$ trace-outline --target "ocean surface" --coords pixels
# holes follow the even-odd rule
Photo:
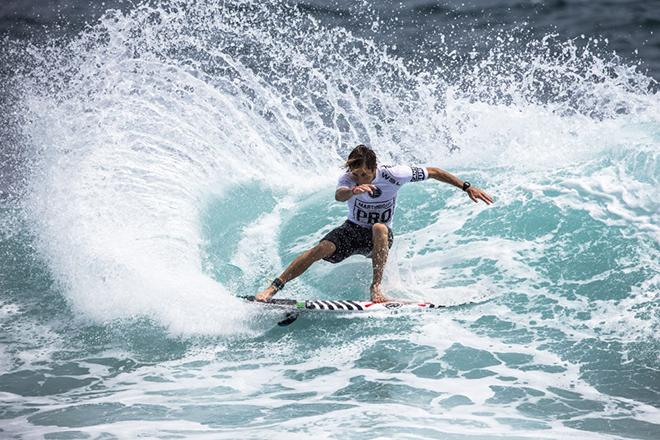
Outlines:
[[[0,438],[417,439],[660,439],[660,108],[660,3],[656,1],[348,2],[198,1],[192,2],[2,2],[0,14]],[[402,187],[394,222],[395,239],[385,272],[384,289],[391,296],[452,306],[441,310],[355,314],[305,313],[289,327],[276,326],[283,313],[235,298],[262,290],[292,259],[345,219],[346,205],[333,201],[335,183],[348,152],[359,142],[374,147],[382,163],[439,166],[486,190],[496,200],[492,206],[472,203],[460,190],[431,180]],[[368,299],[372,262],[356,255],[337,265],[319,262],[277,296],[300,299]]]

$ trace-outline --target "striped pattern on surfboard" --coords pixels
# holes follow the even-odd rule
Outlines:
[[[365,310],[365,307],[360,302],[354,301],[326,300],[309,300],[305,302],[305,309],[324,310],[333,310],[358,311]]]

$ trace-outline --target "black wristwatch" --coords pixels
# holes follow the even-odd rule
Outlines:
[[[465,181],[463,184],[462,189],[463,191],[467,191],[468,187],[469,189],[471,185],[468,181]]]

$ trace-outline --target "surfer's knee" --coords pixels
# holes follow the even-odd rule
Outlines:
[[[372,226],[372,233],[374,237],[379,236],[386,236],[389,232],[387,225],[386,225],[382,223],[377,223]]]
[[[327,240],[323,240],[320,242],[310,250],[310,254],[313,258],[317,260],[325,258],[331,255],[335,252],[336,248],[335,244]]]

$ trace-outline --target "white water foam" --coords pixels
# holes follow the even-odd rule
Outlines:
[[[203,272],[199,217],[209,196],[220,197],[232,184],[258,182],[295,198],[305,196],[299,187],[310,184],[310,191],[322,187],[352,146],[363,141],[375,147],[383,162],[417,162],[469,173],[476,169],[498,204],[507,204],[520,198],[522,190],[543,191],[548,175],[619,152],[650,148],[649,154],[656,154],[657,143],[644,127],[657,127],[658,97],[645,89],[648,81],[634,71],[575,50],[573,43],[561,43],[571,62],[539,55],[533,44],[518,55],[538,72],[565,71],[575,94],[565,97],[560,92],[544,103],[530,96],[530,82],[516,82],[488,69],[487,63],[463,80],[474,84],[467,89],[446,83],[440,72],[418,74],[368,41],[361,40],[340,29],[325,29],[310,17],[281,5],[270,9],[245,1],[226,8],[202,2],[198,5],[156,8],[142,6],[126,14],[110,12],[73,42],[33,52],[34,70],[26,77],[25,106],[31,121],[24,129],[33,143],[34,166],[26,206],[43,254],[71,305],[99,322],[146,315],[178,334],[231,334],[249,330],[248,314],[226,287]],[[431,268],[476,255],[497,260],[499,270],[514,277],[539,279],[518,257],[533,250],[533,244],[493,238],[457,245],[455,235],[464,219],[476,217],[481,210],[455,195],[438,221],[413,235],[418,242],[432,236],[443,237],[443,250],[404,258],[399,251],[387,273],[392,287],[402,283],[419,292],[466,275],[465,271],[439,273]],[[558,206],[571,204],[577,187],[593,195],[613,197],[605,210],[597,205],[590,211],[594,218],[635,225],[658,238],[654,182],[629,184],[625,173],[603,171],[549,183],[561,193]],[[244,231],[233,264],[259,278],[283,265],[272,252],[276,235],[278,206]],[[490,88],[489,77],[507,84],[505,98]],[[580,65],[602,69],[593,77],[580,72]],[[403,235],[398,246],[403,247],[412,236]],[[628,188],[617,193],[612,186]]]

